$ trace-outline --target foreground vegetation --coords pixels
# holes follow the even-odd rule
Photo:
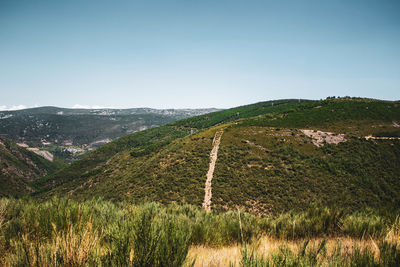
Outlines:
[[[371,265],[392,266],[400,261],[400,248],[399,244],[400,224],[399,218],[393,214],[387,214],[374,210],[351,212],[314,205],[302,212],[290,212],[275,216],[260,217],[242,212],[208,213],[187,204],[163,206],[155,203],[144,203],[136,206],[126,202],[114,203],[100,199],[81,202],[65,199],[54,198],[48,201],[39,203],[31,199],[0,199],[0,265],[9,266],[173,266],[192,265],[201,260],[192,253],[188,254],[190,249],[203,246],[217,249],[224,246],[241,246],[240,265],[245,266],[296,266],[300,265],[311,266],[328,263],[337,266],[357,265],[362,266]],[[368,247],[356,247],[351,250],[341,250],[340,243],[333,249],[326,250],[327,238],[349,238],[360,240],[371,240],[379,251],[379,255]],[[283,242],[276,251],[267,254],[254,246],[265,236]],[[302,243],[295,249],[285,245],[283,240]],[[307,241],[315,238],[321,239],[318,243]]]
[[[241,266],[248,267],[287,266],[399,266],[400,256],[399,245],[385,241],[376,242],[372,240],[369,242],[358,242],[355,240],[350,240],[352,246],[343,246],[340,241],[329,245],[327,239],[323,239],[312,243],[308,240],[298,243],[292,248],[285,244],[274,250],[266,256],[254,254],[254,251],[245,246],[241,249]]]

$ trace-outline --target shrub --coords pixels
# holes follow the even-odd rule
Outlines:
[[[260,258],[247,250],[242,252],[243,266],[318,265],[332,262],[336,266],[348,265],[352,262],[390,266],[399,261],[400,254],[398,243],[400,219],[385,215],[372,210],[347,214],[340,210],[332,208],[313,206],[305,211],[284,213],[278,216],[258,217],[252,214],[229,211],[208,213],[201,209],[187,204],[163,206],[155,203],[135,205],[125,202],[113,203],[99,199],[82,202],[55,198],[45,202],[37,202],[31,199],[9,200],[0,198],[0,262],[0,266],[52,266],[56,265],[69,266],[181,266],[186,264],[189,245],[229,246],[235,244],[246,244],[254,242],[263,234],[285,239],[295,239],[343,235],[361,238],[370,236],[376,239],[381,257],[372,263],[372,252],[364,249],[354,250],[353,254],[344,257],[339,246],[329,255],[325,255],[325,243],[320,243],[314,247],[305,242],[299,251],[295,253],[286,247],[266,258]]]
[[[347,216],[342,220],[342,229],[344,234],[354,237],[361,238],[365,236],[379,237],[383,235],[386,231],[386,226],[384,220],[380,216],[373,214],[369,212],[357,212]]]
[[[269,216],[261,219],[260,226],[265,232],[274,237],[287,239],[310,238],[318,236],[332,235],[337,234],[340,230],[340,219],[344,216],[344,212],[339,209],[333,209],[312,205],[310,208],[303,212],[296,213],[292,212],[284,213],[276,217]]]

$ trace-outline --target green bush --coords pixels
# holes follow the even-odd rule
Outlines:
[[[380,216],[373,214],[369,212],[357,212],[345,217],[342,221],[342,229],[344,234],[354,237],[361,238],[365,236],[379,237],[383,235],[387,230],[387,226],[384,221]]]
[[[398,245],[385,242],[380,243],[379,248],[379,256],[377,259],[372,249],[355,247],[354,250],[343,253],[340,245],[334,247],[330,253],[327,253],[326,246],[326,241],[322,239],[322,241],[313,246],[308,246],[309,242],[306,240],[297,253],[296,253],[286,246],[281,246],[278,252],[273,253],[267,257],[257,255],[246,246],[242,247],[242,256],[240,265],[244,267],[258,267],[281,266],[355,266],[383,266],[387,267],[392,266],[398,266],[400,261],[400,249]]]
[[[343,210],[335,209],[313,205],[305,211],[296,213],[292,212],[284,213],[276,217],[269,216],[261,219],[260,226],[265,232],[272,236],[279,238],[289,239],[308,238],[319,236],[334,235],[340,233],[340,220],[344,215]]]

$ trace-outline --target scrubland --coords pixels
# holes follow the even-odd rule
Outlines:
[[[208,212],[187,204],[178,204],[162,205],[155,203],[132,204],[128,202],[112,202],[100,199],[81,202],[63,198],[54,198],[45,202],[38,202],[32,199],[10,199],[2,198],[0,202],[0,263],[4,266],[230,266],[396,266],[400,261],[400,219],[395,213],[381,210],[348,211],[336,208],[312,204],[302,212],[287,212],[280,214],[257,216],[240,211],[216,212]]]

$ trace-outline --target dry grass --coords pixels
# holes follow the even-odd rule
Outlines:
[[[260,218],[242,212],[207,213],[203,210],[187,205],[176,205],[164,206],[154,203],[147,203],[136,206],[128,204],[119,206],[102,200],[80,203],[70,200],[55,199],[40,204],[34,201],[0,199],[0,225],[4,217],[3,225],[0,229],[0,266],[183,266],[217,266],[238,266],[253,267],[262,264],[290,264],[306,266],[364,266],[370,264],[377,264],[381,266],[398,266],[392,264],[400,262],[400,218],[384,218],[370,213],[355,214],[338,217],[327,208],[313,208],[313,212],[305,214],[284,214],[278,218]],[[336,225],[348,216],[353,224],[348,230],[337,231],[332,225]],[[295,233],[292,221],[302,230]],[[319,227],[322,221],[328,224],[325,228]],[[247,244],[244,248],[241,244],[242,239]]]
[[[192,259],[196,259],[194,267],[207,267],[228,266],[231,264],[238,267],[241,259],[241,244],[227,247],[217,248],[198,246],[190,247],[188,257]],[[295,253],[297,253],[306,240],[288,241],[265,236],[257,241],[252,243],[249,247],[250,250],[255,252],[257,255],[266,257],[274,253],[279,252],[280,248],[286,247]],[[326,252],[328,255],[333,254],[336,247],[340,246],[342,250],[342,254],[352,254],[355,248],[365,249],[367,248],[374,252],[376,258],[379,257],[379,250],[375,240],[371,239],[363,239],[363,240],[344,237],[342,238],[331,238],[327,239],[326,248]],[[313,247],[317,246],[323,240],[322,238],[310,239],[308,246]],[[398,235],[396,241],[400,241],[399,236]]]
[[[5,220],[6,213],[8,204],[9,204],[9,200],[7,199],[0,199],[0,230],[1,228],[2,227]]]
[[[241,246],[237,245],[234,246],[218,248],[213,248],[201,246],[197,246],[189,248],[188,258],[192,259],[194,258],[196,259],[194,267],[208,267],[227,266],[231,263],[238,265],[240,261],[241,257]]]
[[[65,256],[65,264],[73,266],[84,266],[88,262],[90,255],[92,255],[94,250],[99,247],[99,234],[93,229],[91,220],[86,224],[86,228],[79,225],[79,228],[84,228],[77,230],[81,233],[77,234],[75,233],[75,229],[71,226],[68,232],[64,234],[57,235],[55,242],[55,247],[59,249],[55,250]],[[56,255],[53,255],[53,258],[56,258]]]
[[[397,217],[395,221],[391,226],[385,237],[385,240],[391,243],[396,243],[400,245],[400,217]]]

